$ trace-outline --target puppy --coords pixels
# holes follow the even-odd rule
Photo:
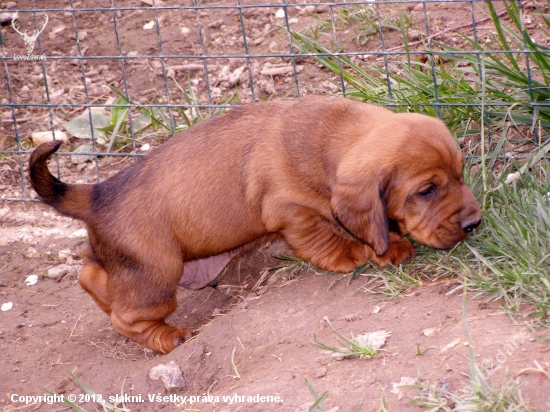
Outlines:
[[[328,271],[349,272],[368,261],[383,265],[404,263],[414,257],[414,249],[406,234],[420,243],[435,248],[452,248],[481,223],[480,206],[462,178],[463,158],[446,126],[439,120],[419,114],[395,114],[383,108],[343,99],[311,97],[295,101],[266,102],[249,104],[186,130],[134,164],[101,183],[92,185],[68,185],[51,176],[46,161],[61,146],[59,140],[43,144],[32,153],[30,160],[30,177],[33,187],[44,202],[63,214],[84,221],[88,227],[89,247],[78,282],[110,317],[116,331],[155,351],[168,353],[190,335],[190,329],[168,326],[163,320],[177,307],[176,288],[179,282],[191,288],[200,288],[213,281],[239,248],[270,235],[281,236],[296,255]]]

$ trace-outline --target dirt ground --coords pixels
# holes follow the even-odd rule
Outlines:
[[[193,291],[182,289],[178,292],[179,307],[168,322],[199,330],[197,336],[167,355],[156,355],[121,337],[112,329],[109,319],[76,283],[87,236],[82,223],[60,216],[39,202],[0,201],[0,306],[11,302],[13,308],[0,312],[0,405],[4,411],[58,411],[67,409],[65,403],[23,398],[52,392],[74,401],[86,410],[101,410],[96,397],[135,411],[306,411],[316,401],[310,387],[319,395],[328,393],[323,402],[327,411],[377,411],[384,402],[388,411],[415,411],[423,409],[409,401],[420,394],[417,388],[399,388],[399,384],[424,384],[457,393],[468,388],[473,348],[476,366],[496,385],[504,375],[521,380],[523,397],[535,411],[550,411],[550,380],[535,367],[549,368],[550,353],[545,330],[536,331],[521,325],[500,309],[499,302],[487,303],[489,297],[468,295],[466,316],[473,345],[469,344],[465,330],[462,292],[459,281],[442,277],[406,291],[400,299],[385,301],[364,287],[369,277],[361,277],[349,283],[351,277],[307,270],[277,272],[269,269],[282,263],[272,255],[288,253],[282,243],[271,244],[231,263],[220,279],[219,287]],[[167,59],[163,67],[159,59],[138,58],[121,63],[115,58],[96,59],[81,66],[76,60],[49,60],[44,63],[49,90],[46,96],[42,66],[34,62],[7,62],[11,90],[0,91],[1,103],[86,102],[81,70],[86,73],[86,89],[92,102],[107,103],[114,97],[107,84],[128,90],[135,101],[164,103],[168,92],[172,102],[185,101],[172,80],[165,91],[163,74],[174,75],[184,86],[189,78],[195,92],[206,103],[207,82],[215,104],[236,93],[240,102],[252,101],[251,76],[254,80],[256,100],[297,96],[293,72],[273,76],[269,69],[293,67],[289,58],[228,59],[223,56],[244,52],[237,10],[216,7],[199,13],[205,54],[222,56],[209,61],[209,79],[195,65],[203,61],[191,59]],[[126,10],[116,12],[121,53],[113,33],[112,12],[90,10],[76,14],[83,56],[158,55],[159,41],[153,30],[142,28],[156,17],[152,11],[131,9],[144,6],[144,1],[125,1]],[[16,132],[27,149],[33,145],[25,138],[51,119],[58,128],[83,110],[71,107],[52,117],[47,108],[26,106],[16,107],[17,131],[13,124],[11,107],[1,106],[0,146],[12,150]],[[201,55],[202,49],[195,11],[188,10],[158,11],[164,55]],[[243,10],[251,54],[274,53],[288,51],[288,37],[277,27],[276,8],[252,8]],[[372,359],[337,359],[311,342],[340,346],[325,317],[339,333],[349,337],[380,330],[391,333],[379,356]],[[47,29],[41,36],[41,50],[50,55],[78,55],[72,13],[50,12]],[[27,156],[0,157],[0,198],[34,197],[25,178],[22,184],[18,166],[26,164]],[[304,58],[296,60],[301,94],[335,92],[332,77],[313,62]],[[471,13],[461,3],[430,4],[429,25],[434,32],[471,23]],[[67,182],[93,182],[97,176],[95,163],[73,164],[69,156],[60,156],[61,177]],[[330,9],[313,4],[315,9],[288,7],[292,27],[298,31],[330,16]],[[380,51],[379,41],[374,38],[360,46],[353,39],[356,27],[337,26],[341,47],[348,51],[361,47]],[[182,375],[172,390],[151,375],[151,368],[173,362]],[[2,38],[7,52],[25,54],[22,38],[7,25],[2,25]],[[414,19],[411,36],[425,33],[424,6],[409,4],[401,7]],[[99,174],[102,180],[133,160],[107,157],[99,159]],[[398,47],[400,33],[387,32],[386,47]],[[451,30],[439,38],[457,46],[458,36]],[[48,1],[48,7],[66,9],[70,2]],[[370,56],[356,60],[372,64],[381,58]],[[68,371],[94,392],[87,394]],[[33,286],[25,283],[30,274],[39,277]],[[153,148],[157,141],[151,138],[139,141],[138,147],[149,142]],[[384,13],[397,13],[399,5],[390,5]],[[94,7],[110,7],[110,3],[98,0]],[[30,7],[30,1],[20,1],[16,7]],[[489,27],[478,26],[482,37]],[[228,0],[217,5],[235,5]],[[80,144],[73,137],[71,147]],[[29,22],[21,15],[22,26]]]

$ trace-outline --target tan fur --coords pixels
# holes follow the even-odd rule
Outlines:
[[[270,234],[279,234],[298,256],[329,271],[348,272],[369,260],[381,265],[402,263],[414,257],[414,247],[404,235],[408,233],[419,242],[435,248],[449,248],[461,241],[481,221],[480,209],[472,193],[462,179],[462,156],[442,121],[418,114],[395,114],[382,108],[342,99],[313,97],[295,101],[285,101],[250,104],[186,130],[143,159],[102,183],[91,186],[69,186],[48,175],[45,161],[59,146],[46,144],[38,148],[31,157],[31,182],[45,201],[63,213],[84,220],[88,227],[90,251],[80,278],[81,285],[111,317],[113,325],[118,332],[156,351],[169,352],[189,335],[189,329],[175,329],[162,321],[176,306],[175,291],[186,262],[227,252]]]

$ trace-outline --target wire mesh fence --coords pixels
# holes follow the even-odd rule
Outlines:
[[[26,165],[30,151],[41,142],[55,138],[67,140],[57,158],[57,170],[67,182],[94,182],[102,180],[185,128],[242,103],[279,98],[296,98],[309,94],[341,95],[405,111],[418,111],[443,118],[462,144],[473,144],[482,129],[490,138],[509,123],[517,128],[513,156],[521,157],[521,147],[544,144],[550,115],[548,83],[550,68],[548,4],[526,1],[477,2],[472,0],[416,1],[393,0],[337,1],[258,0],[192,1],[147,0],[78,2],[70,0],[2,2],[0,35],[2,83],[0,91],[0,198],[6,200],[30,200],[35,197],[26,180]]]

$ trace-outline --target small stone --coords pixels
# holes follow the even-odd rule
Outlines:
[[[28,259],[39,258],[40,256],[39,252],[34,248],[33,247],[29,247],[23,255]]]
[[[1,305],[0,310],[3,311],[8,311],[12,309],[13,308],[13,304],[10,300],[10,302],[7,302]]]
[[[172,361],[167,364],[161,364],[154,367],[150,369],[149,374],[149,378],[152,380],[161,380],[167,390],[170,390],[180,388],[185,389],[185,384],[180,366],[174,361]]]
[[[8,215],[10,211],[10,208],[6,206],[7,207],[1,208],[0,209],[0,218],[2,218]]]
[[[94,147],[93,143],[84,143],[73,150],[73,154],[71,156],[71,162],[74,164],[83,164],[89,161],[93,161],[94,157],[93,155],[84,155],[79,153],[94,152]]]
[[[401,393],[400,388],[405,386],[412,386],[417,384],[417,378],[407,377],[402,376],[400,379],[400,382],[396,383],[392,383],[393,390],[390,390],[390,393],[398,395]]]
[[[218,87],[213,87],[211,90],[211,95],[213,99],[217,99],[221,98],[222,94],[222,90]]]
[[[74,238],[83,238],[87,237],[87,230],[85,229],[80,229],[72,233],[69,237]]]
[[[241,76],[246,68],[246,66],[241,66],[233,71],[229,77],[229,83],[232,87],[233,86],[238,83]]]
[[[223,19],[218,19],[220,20],[217,20],[208,24],[208,27],[211,28],[217,29],[221,27],[222,26],[224,22]]]
[[[51,131],[35,132],[30,135],[30,138],[32,142],[34,147],[41,145],[42,143],[51,142],[55,136],[55,140],[61,140],[65,143],[68,143],[69,140],[67,134],[60,130],[56,130],[52,133]]]
[[[437,327],[433,327],[425,329],[424,329],[422,333],[424,336],[429,337],[434,336],[437,331]]]
[[[31,286],[37,283],[38,279],[38,276],[33,274],[31,275],[29,275],[25,280],[25,282],[27,286]]]
[[[68,260],[72,260],[72,253],[70,249],[63,249],[58,252],[58,257],[59,261],[66,263]]]
[[[317,369],[315,374],[315,378],[321,378],[326,376],[327,372],[327,368],[322,367],[322,368]]]
[[[280,48],[279,47],[278,43],[276,41],[272,41],[269,45],[268,47],[270,52],[274,53],[279,51]]]
[[[144,30],[149,30],[155,27],[155,23],[154,21],[150,21],[150,22],[145,23],[143,27]]]
[[[312,406],[313,406],[313,402],[309,402],[301,405],[293,411],[296,412],[306,412],[310,411]]]
[[[72,272],[73,267],[69,265],[66,264],[62,264],[51,268],[47,270],[47,277],[52,279],[59,280],[64,276]]]

